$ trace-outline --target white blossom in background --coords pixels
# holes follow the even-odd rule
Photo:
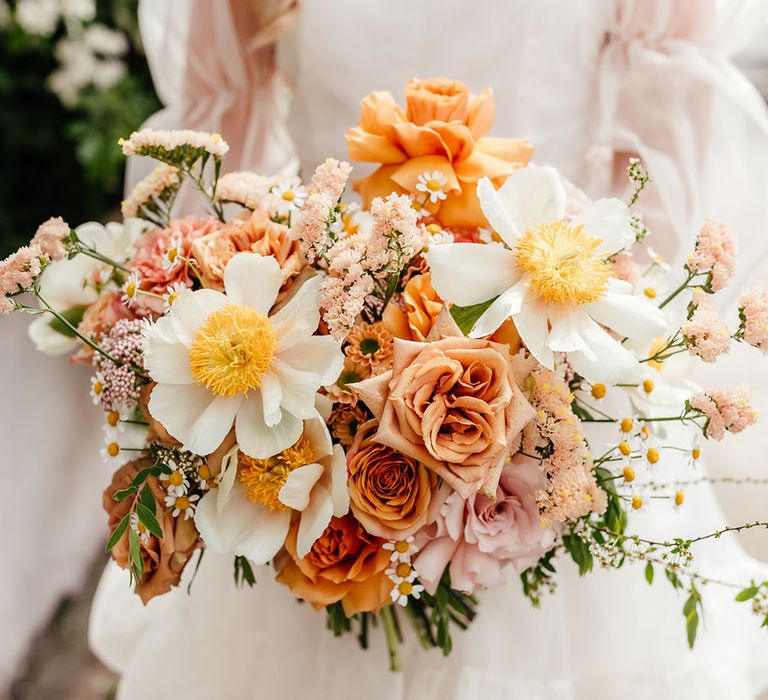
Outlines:
[[[55,30],[60,18],[60,6],[57,0],[19,0],[16,6],[15,17],[17,23],[26,33],[45,37],[50,36]]]
[[[6,28],[10,25],[11,21],[11,14],[10,9],[8,5],[4,0],[0,0],[0,29]]]
[[[127,74],[127,68],[124,62],[116,59],[101,60],[96,63],[92,83],[99,89],[104,90],[110,88],[122,79]]]
[[[95,0],[59,0],[62,15],[68,18],[79,20],[83,22],[89,22],[96,18],[96,4]]]
[[[127,37],[122,32],[111,29],[103,24],[95,23],[88,26],[85,31],[83,36],[83,40],[86,46],[90,48],[93,52],[106,57],[117,57],[124,56],[127,52],[129,47]]]

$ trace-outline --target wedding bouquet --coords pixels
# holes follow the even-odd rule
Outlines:
[[[628,204],[613,198],[591,201],[550,167],[532,165],[528,141],[488,137],[494,110],[491,90],[472,96],[462,83],[441,79],[408,83],[405,109],[388,93],[374,92],[363,100],[360,124],[347,132],[350,159],[378,166],[353,185],[359,199],[345,198],[352,166],[329,158],[307,182],[246,172],[222,173],[227,144],[217,133],[140,131],[121,143],[125,156],[148,156],[161,162],[121,205],[125,222],[70,228],[61,218],[44,222],[30,244],[0,263],[0,311],[36,314],[29,333],[45,352],[75,352],[71,361],[92,366],[91,395],[105,413],[103,458],[116,469],[103,497],[111,532],[106,547],[118,565],[131,570],[137,593],[144,602],[177,586],[186,566],[207,549],[233,555],[235,581],[254,585],[254,565],[268,565],[296,597],[325,612],[333,634],[356,630],[364,647],[372,624],[384,629],[393,668],[398,666],[399,615],[405,614],[424,645],[450,652],[453,627],[466,628],[477,613],[476,592],[503,584],[514,571],[534,605],[555,583],[557,557],[567,553],[585,575],[595,564],[617,568],[627,561],[643,561],[649,584],[657,570],[686,595],[684,614],[692,645],[701,613],[703,576],[692,568],[694,543],[764,523],[750,523],[687,539],[648,540],[628,532],[629,513],[645,508],[650,492],[671,508],[685,504],[681,484],[650,481],[647,474],[671,450],[684,452],[694,470],[701,451],[694,434],[716,441],[756,421],[746,387],[689,391],[666,361],[683,352],[711,363],[737,340],[768,353],[768,292],[752,291],[741,298],[737,330],[730,331],[712,299],[735,273],[733,235],[722,224],[704,222],[679,280],[654,251],[634,248],[649,232],[632,207],[650,179],[637,159],[627,169],[635,191]],[[173,203],[181,187],[197,187],[210,214],[178,216]],[[768,583],[733,584],[768,626]],[[676,421],[689,427],[676,433],[665,428]]]

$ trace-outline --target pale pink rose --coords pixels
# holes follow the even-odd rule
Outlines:
[[[705,430],[706,437],[719,441],[724,437],[725,432],[738,433],[755,423],[758,417],[757,411],[750,405],[751,395],[750,389],[743,384],[723,390],[710,390],[694,395],[689,402],[692,408],[701,412],[706,419]]]
[[[424,528],[415,536],[419,553],[414,563],[420,582],[433,594],[447,565],[453,588],[470,593],[475,591],[500,585],[505,581],[504,570],[509,564],[519,572],[532,565],[553,546],[556,531],[542,523],[537,502],[537,494],[546,488],[546,478],[535,461],[518,454],[502,470],[494,499],[478,492],[465,500],[456,492],[452,493],[445,502],[435,523]]]
[[[687,266],[693,272],[709,272],[707,284],[711,287],[711,291],[718,291],[724,288],[735,273],[737,260],[736,255],[736,243],[732,232],[724,225],[707,220],[699,231],[694,251],[688,258]]]
[[[137,251],[127,267],[138,274],[142,289],[162,296],[172,284],[178,282],[191,287],[194,278],[188,266],[182,260],[169,270],[164,268],[164,258],[172,241],[179,237],[181,241],[181,256],[192,258],[191,249],[193,240],[219,229],[220,223],[215,218],[209,217],[201,218],[190,216],[173,220],[167,228],[153,230],[141,238],[136,245]],[[136,299],[135,310],[139,313],[151,312],[161,314],[163,309],[163,300],[139,294]]]

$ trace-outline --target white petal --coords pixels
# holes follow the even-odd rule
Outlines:
[[[584,233],[593,238],[598,238],[604,242],[597,248],[601,253],[612,254],[624,249],[635,242],[635,235],[630,224],[630,212],[626,204],[616,198],[605,198],[596,201],[587,207],[572,220],[574,225],[584,224]]]
[[[333,447],[332,440],[325,421],[318,412],[315,417],[304,421],[304,435],[309,440],[316,459],[320,460],[331,455],[333,451]]]
[[[432,285],[440,297],[460,306],[468,306],[486,301],[497,296],[511,287],[519,280],[521,274],[516,265],[516,258],[513,252],[500,246],[470,243],[456,243],[432,246],[426,255],[431,271]]]
[[[58,355],[70,352],[77,348],[77,341],[72,337],[65,335],[54,329],[51,325],[53,317],[48,314],[41,314],[31,322],[28,328],[28,334],[38,351],[42,352],[49,355]]]
[[[568,359],[575,371],[591,382],[600,382],[611,384],[633,380],[639,373],[639,361],[627,349],[614,339],[593,320],[584,314],[583,323],[580,327],[580,334],[595,355],[595,359],[591,360],[582,353],[576,352],[568,354]]]
[[[273,362],[271,370],[279,379],[281,383],[282,395],[281,405],[284,410],[294,414],[297,418],[307,419],[311,418],[316,414],[315,403],[315,395],[321,384],[317,374],[297,370],[277,358]]]
[[[89,305],[96,301],[98,294],[93,285],[87,283],[92,275],[104,266],[92,258],[82,254],[72,259],[66,259],[54,262],[46,268],[40,280],[40,294],[53,309],[60,311],[76,306]]]
[[[509,247],[514,247],[515,243],[521,232],[517,227],[504,203],[491,182],[486,176],[477,181],[477,196],[486,219]]]
[[[200,326],[211,313],[225,306],[228,302],[227,297],[222,293],[209,289],[201,289],[196,291],[179,295],[173,304],[169,316],[172,322],[179,341],[186,345],[190,346]]]
[[[183,449],[202,455],[209,455],[219,446],[230,429],[241,403],[241,397],[226,398],[216,396],[198,384],[157,384],[152,391],[149,403],[150,414],[164,426],[173,437],[183,443]]]
[[[246,253],[238,253],[230,259],[224,270],[224,284],[227,296],[232,303],[254,307],[261,313],[266,315],[273,305],[282,284],[282,275],[280,267],[275,258],[262,256],[256,253]]]
[[[610,293],[598,301],[586,304],[582,308],[586,313],[599,323],[612,329],[624,336],[636,340],[650,340],[665,332],[668,324],[663,312],[655,304],[644,298],[630,294]]]
[[[188,347],[177,341],[174,327],[170,317],[162,317],[154,324],[144,331],[144,364],[153,380],[157,382],[171,384],[189,384],[195,381],[190,369]]]
[[[333,515],[337,517],[342,517],[349,511],[349,491],[347,485],[347,466],[346,457],[343,448],[337,444],[333,446],[333,455],[331,463],[331,494],[333,506]]]
[[[264,413],[264,419],[267,426],[273,426],[280,422],[282,415],[281,405],[282,397],[282,387],[279,379],[271,370],[262,376],[259,390],[261,394]]]
[[[313,489],[308,507],[301,514],[297,537],[297,555],[302,558],[308,554],[314,543],[322,534],[328,525],[333,513],[333,506],[331,497],[327,489],[318,484]]]
[[[538,298],[524,304],[520,312],[512,318],[523,342],[530,352],[541,364],[550,369],[554,369],[554,356],[552,352],[547,346],[547,338],[549,331],[547,317],[548,312],[547,304]]]
[[[291,471],[279,493],[278,498],[285,505],[297,511],[304,511],[309,504],[312,489],[325,472],[324,466],[318,463],[314,463],[296,468]]]
[[[509,214],[517,229],[521,234],[539,224],[554,222],[564,218],[566,195],[559,174],[554,168],[547,166],[527,166],[518,170],[509,177],[497,193]]]
[[[337,380],[343,368],[344,358],[340,343],[330,336],[311,336],[293,344],[285,350],[278,345],[277,356],[282,362],[294,369],[317,376],[318,387],[330,384]]]
[[[265,423],[260,393],[256,392],[244,399],[237,416],[236,423],[236,435],[241,451],[249,456],[259,459],[264,459],[270,457],[295,444],[301,435],[303,427],[303,421],[284,410],[280,423],[269,428]]]
[[[320,297],[319,286],[322,278],[318,275],[304,282],[287,304],[271,317],[272,323],[278,338],[279,347],[287,348],[294,342],[298,341],[312,334],[318,328],[320,317]]]
[[[264,564],[271,560],[283,546],[290,527],[291,510],[273,511],[251,501],[246,497],[242,486],[236,484],[226,508],[221,513],[217,512],[214,501],[215,492],[210,492],[201,499],[195,512],[195,523],[207,547],[216,552],[244,556],[256,564]]]
[[[528,291],[528,284],[522,280],[500,295],[480,317],[475,324],[469,335],[474,338],[484,337],[496,331],[507,318],[513,316],[519,312]]]
[[[230,495],[235,484],[237,474],[239,446],[236,443],[225,455],[222,459],[222,464],[218,488],[215,489],[216,497],[217,512],[221,513],[230,499]]]
[[[584,340],[580,334],[580,329],[584,324],[585,315],[578,307],[570,307],[560,304],[549,304],[549,319],[551,328],[547,341],[547,347],[553,351],[569,353],[577,351],[582,352],[586,358],[592,361],[595,359],[595,354]]]

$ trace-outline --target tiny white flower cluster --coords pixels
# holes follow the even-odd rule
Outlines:
[[[170,151],[184,146],[203,150],[215,157],[222,157],[229,151],[229,145],[220,134],[189,130],[162,130],[145,129],[132,133],[128,140],[120,139],[119,143],[125,156],[142,155],[150,150],[158,148]]]
[[[121,205],[121,211],[124,218],[128,218],[136,216],[141,208],[154,197],[162,197],[165,192],[178,186],[180,182],[178,169],[174,166],[166,164],[160,164],[137,184]]]
[[[384,544],[383,548],[392,552],[390,559],[393,565],[384,572],[394,584],[390,596],[393,602],[403,606],[407,605],[410,596],[418,600],[424,590],[424,586],[415,582],[417,578],[417,573],[412,564],[411,560],[418,550],[414,543],[414,537],[411,536],[404,540],[394,540]]]

